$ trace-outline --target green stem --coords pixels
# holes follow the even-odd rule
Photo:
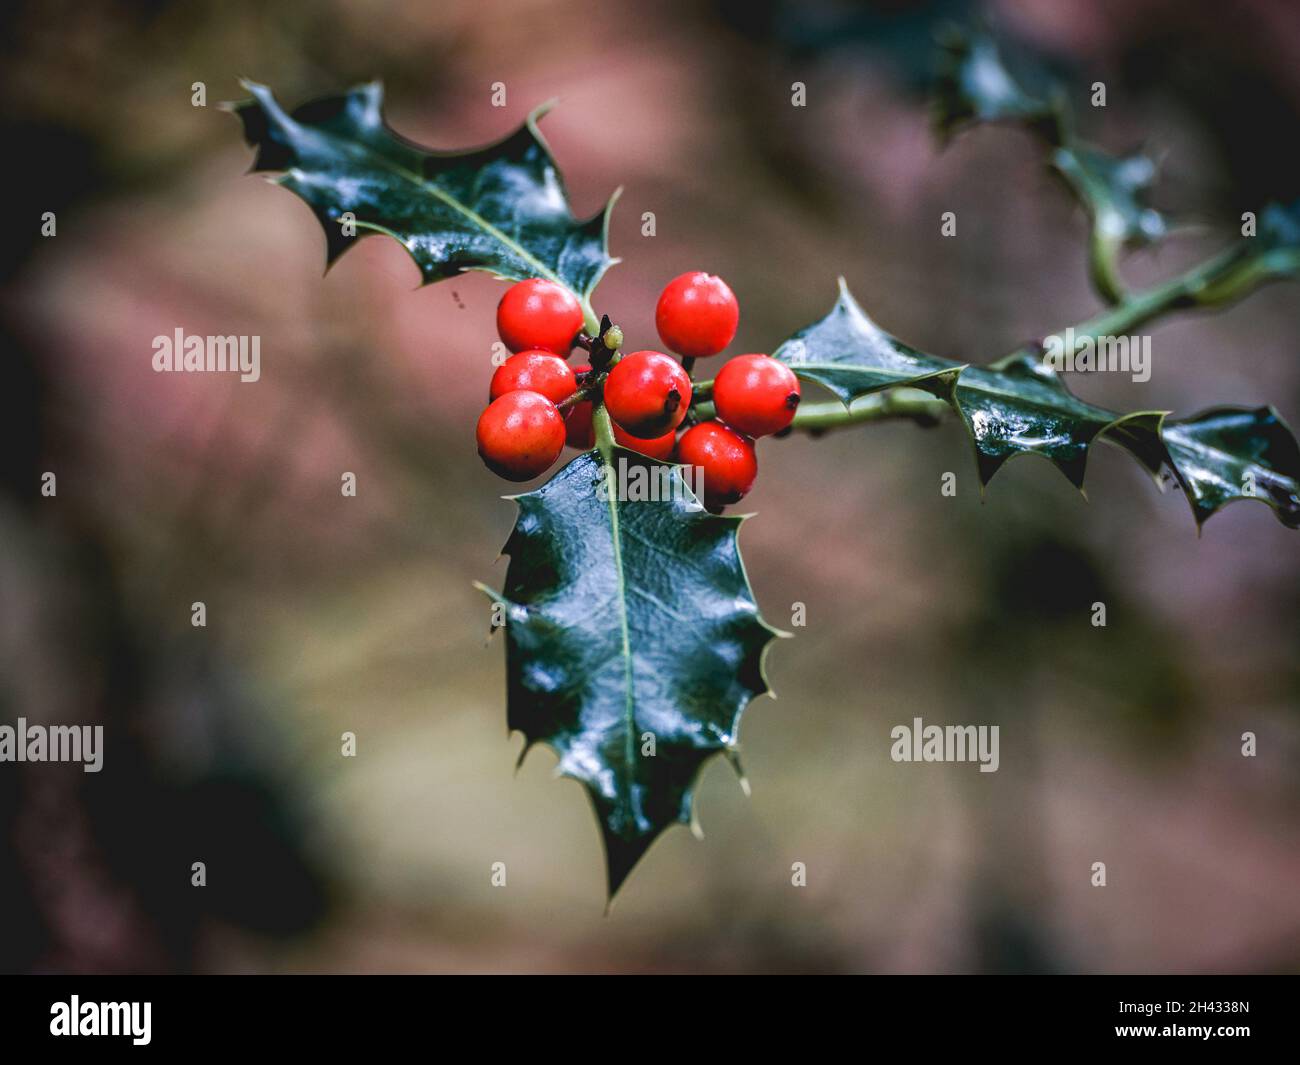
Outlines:
[[[579,388],[573,393],[563,399],[556,404],[558,410],[563,411],[589,399],[595,389],[593,385],[588,384]]]
[[[593,427],[595,434],[597,448],[606,465],[612,465],[612,455],[616,444],[613,433],[612,421],[604,404],[602,396],[594,396],[593,401]]]
[[[1207,309],[1224,306],[1243,298],[1255,289],[1285,272],[1272,268],[1239,244],[1226,250],[1180,275],[1146,290],[1129,294],[1118,303],[1090,319],[1073,327],[1076,351],[1101,337],[1128,335],[1143,325],[1176,310],[1195,308]],[[1019,349],[1009,357],[1021,354],[1025,349]]]
[[[953,412],[952,408],[944,401],[912,389],[896,389],[862,397],[847,408],[837,400],[800,404],[791,428],[815,433],[870,422],[890,420],[914,420],[923,425],[932,425]]]
[[[584,330],[590,337],[596,337],[600,331],[600,319],[595,313],[588,298],[575,293],[578,299],[584,318]]]
[[[1211,299],[1217,285],[1229,280],[1232,271],[1242,256],[1236,249],[1231,249],[1168,281],[1141,292],[1136,293],[1095,317],[1075,327],[1076,340],[1126,334],[1142,325],[1176,309],[1194,306],[1208,306],[1244,295],[1244,291],[1229,294],[1222,299]]]
[[[1094,222],[1089,242],[1089,267],[1090,279],[1096,291],[1111,305],[1119,305],[1125,301],[1127,294],[1118,269],[1119,246],[1114,242],[1106,239],[1099,234],[1096,224]]]
[[[952,412],[947,403],[917,390],[898,388],[860,398],[847,407],[838,400],[806,402],[799,405],[791,429],[815,433],[869,422],[891,420],[914,420],[923,425],[933,425]],[[717,416],[713,402],[706,401],[696,404],[694,398],[690,414],[695,422],[707,421]]]

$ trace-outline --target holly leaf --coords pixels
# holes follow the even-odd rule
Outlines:
[[[1160,213],[1146,204],[1146,196],[1157,175],[1156,163],[1147,155],[1139,152],[1124,156],[1115,156],[1093,146],[1077,142],[1057,148],[1052,155],[1052,165],[1060,173],[1088,213],[1094,234],[1115,246],[1143,246],[1163,238],[1167,232],[1167,222]]]
[[[424,285],[470,270],[484,270],[509,281],[541,277],[564,285],[578,298],[592,326],[591,293],[613,260],[607,252],[608,219],[617,193],[603,211],[585,220],[574,219],[558,168],[536,125],[546,108],[535,110],[520,129],[493,145],[465,152],[438,152],[414,144],[393,132],[382,117],[382,87],[376,82],[285,112],[265,85],[242,82],[253,98],[232,107],[243,124],[246,141],[256,149],[254,171],[285,171],[277,181],[309,204],[325,232],[330,265],[365,233],[384,233],[399,241],[417,264]],[[348,220],[362,233],[349,234]]]
[[[1060,92],[1036,93],[1026,90],[1006,65],[994,41],[986,35],[968,37],[958,34],[945,43],[945,56],[934,92],[934,122],[941,141],[948,141],[957,131],[979,123],[1009,123],[1022,125],[1036,134],[1050,149],[1049,162],[1087,213],[1090,225],[1089,267],[1094,285],[1111,302],[1119,302],[1124,288],[1117,273],[1116,258],[1121,249],[1146,245],[1163,238],[1169,230],[1165,217],[1145,201],[1157,171],[1155,162],[1143,152],[1117,156],[1076,139],[1071,132],[1067,104]]]
[[[1196,294],[1197,303],[1205,307],[1228,303],[1257,286],[1270,281],[1300,278],[1300,199],[1288,205],[1270,203],[1259,213],[1257,233],[1253,236],[1241,238],[1220,257]]]
[[[1132,452],[1154,476],[1167,468],[1185,493],[1198,525],[1230,500],[1253,498],[1267,502],[1288,527],[1300,527],[1300,460],[1294,435],[1274,411],[1221,408],[1184,420],[1166,421],[1166,411],[1148,411],[1120,414],[1086,403],[1070,393],[1055,370],[1025,352],[986,367],[973,367],[919,352],[886,333],[865,314],[842,281],[839,299],[826,317],[795,334],[774,353],[800,377],[825,387],[847,407],[861,398],[886,389],[904,387],[923,390],[947,402],[965,425],[974,447],[981,484],[986,486],[1003,463],[1020,454],[1037,454],[1051,461],[1076,487],[1082,489],[1090,446],[1101,437]]]
[[[1260,217],[1257,254],[1270,259],[1270,268],[1281,274],[1293,273],[1300,269],[1300,199],[1289,204],[1271,203],[1266,206]]]
[[[1300,528],[1300,450],[1293,432],[1273,407],[1249,408],[1219,407],[1182,420],[1164,421],[1159,437],[1160,450],[1152,452],[1149,440],[1127,439],[1117,433],[1115,441],[1138,457],[1158,481],[1166,469],[1183,489],[1199,526],[1225,504],[1242,499],[1259,499],[1269,503],[1287,527]]]
[[[1112,304],[1123,299],[1123,285],[1117,273],[1117,258],[1121,250],[1149,245],[1167,236],[1168,224],[1163,214],[1148,205],[1147,196],[1157,174],[1156,164],[1148,155],[1138,152],[1123,156],[1115,156],[1081,141],[1056,146],[1051,155],[1051,165],[1066,183],[1086,212],[1089,222],[1089,267],[1093,285]]]
[[[653,841],[671,824],[691,822],[693,789],[702,765],[716,753],[726,754],[739,771],[736,744],[741,713],[753,698],[768,690],[762,667],[764,649],[777,633],[761,617],[744,570],[736,537],[741,518],[707,513],[687,486],[681,469],[614,447],[607,464],[596,450],[580,456],[539,489],[516,497],[519,519],[503,551],[511,557],[502,593],[486,592],[504,607],[507,647],[508,725],[524,734],[527,750],[540,741],[556,750],[560,774],[580,781],[587,789],[603,832],[610,898]]]
[[[1008,123],[1023,124],[1038,131],[1051,142],[1061,140],[1063,115],[1057,102],[1027,90],[1008,68],[995,42],[986,34],[967,35],[959,31],[948,34],[942,45],[941,59],[932,97],[932,123],[941,142],[946,142],[963,129],[981,123]]]

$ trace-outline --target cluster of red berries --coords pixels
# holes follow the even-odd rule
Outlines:
[[[713,509],[739,501],[750,489],[758,472],[753,439],[781,431],[791,424],[800,398],[799,382],[789,367],[765,354],[742,354],[726,362],[714,380],[711,398],[718,418],[694,423],[677,436],[692,407],[692,380],[687,368],[667,354],[645,349],[615,358],[622,334],[613,329],[594,339],[581,334],[584,318],[580,304],[566,288],[537,278],[517,283],[505,292],[496,313],[500,338],[514,354],[493,374],[489,404],[477,423],[477,448],[487,467],[510,481],[523,481],[539,475],[557,460],[565,444],[584,450],[594,447],[593,396],[598,392],[611,419],[616,443],[659,460],[672,460],[701,469],[705,504]],[[665,346],[688,361],[719,354],[733,340],[740,316],[737,300],[725,281],[700,271],[675,277],[662,291],[656,309],[656,327]],[[572,369],[566,360],[576,344],[592,352],[591,364]]]

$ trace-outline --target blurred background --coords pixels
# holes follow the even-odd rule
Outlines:
[[[0,67],[11,208],[0,295],[0,720],[105,725],[105,767],[0,765],[0,967],[7,971],[1160,971],[1294,971],[1300,964],[1300,632],[1300,542],[1261,505],[1232,505],[1198,535],[1186,504],[1113,448],[1093,451],[1086,501],[1044,462],[1012,462],[981,499],[968,444],[958,426],[892,425],[764,442],[742,542],[759,604],[781,628],[803,602],[808,624],[771,650],[768,671],[780,698],[753,703],[741,731],[752,800],[718,760],[697,791],[704,842],[673,829],[644,858],[606,917],[600,836],[579,785],[554,780],[547,750],[513,768],[522,741],[505,733],[503,650],[473,579],[499,585],[514,508],[474,454],[473,428],[486,394],[500,283],[479,274],[417,290],[416,269],[393,241],[365,240],[323,278],[324,237],[305,204],[246,171],[252,156],[219,101],[240,98],[240,75],[269,83],[288,106],[377,76],[386,82],[389,124],[424,145],[462,149],[501,137],[544,99],[561,101],[542,124],[582,215],[624,185],[610,236],[617,265],[596,295],[635,346],[656,346],[652,305],[667,279],[697,267],[724,275],[743,307],[735,351],[766,351],[828,310],[841,272],[872,317],[916,348],[984,363],[1098,309],[1086,282],[1084,220],[1023,132],[977,128],[940,151],[929,130],[926,97],[939,25],[979,18],[1067,81],[1086,136],[1117,152],[1145,145],[1164,161],[1155,203],[1194,225],[1124,265],[1134,285],[1164,278],[1234,238],[1241,212],[1299,191],[1300,13],[1289,0],[1214,2],[667,2],[57,2],[6,5]],[[1219,315],[1175,317],[1155,327],[1150,382],[1115,374],[1070,380],[1084,397],[1124,409],[1270,404],[1300,423],[1300,299],[1278,285]],[[892,763],[888,730],[912,720],[1001,725],[1001,769]],[[262,336],[262,380],[152,372],[152,337],[185,332]],[[939,236],[946,210],[959,216],[959,239]],[[190,887],[191,862],[206,862],[208,887]],[[790,887],[793,861],[808,864],[808,887]],[[791,82],[806,83],[808,106],[790,107]],[[939,495],[945,471],[958,473],[957,498]],[[356,732],[357,757],[340,757],[342,732]],[[1258,735],[1258,757],[1241,757],[1244,730]],[[207,628],[191,627],[192,602],[207,604]],[[1106,862],[1107,887],[1090,886],[1092,862]],[[43,212],[56,212],[57,237],[39,235]],[[57,473],[57,497],[40,496],[43,472]],[[339,494],[343,471],[357,474],[356,498]],[[489,106],[496,81],[507,84],[507,108]],[[508,887],[489,884],[496,861],[507,863]],[[1099,79],[1109,106],[1086,106]]]

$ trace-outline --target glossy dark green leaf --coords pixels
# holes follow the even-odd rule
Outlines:
[[[1282,272],[1294,271],[1300,261],[1300,199],[1288,205],[1274,203],[1267,206],[1261,214],[1258,236],[1259,254],[1277,257],[1275,268]]]
[[[647,848],[669,825],[691,821],[692,790],[703,762],[719,752],[734,758],[740,717],[750,700],[767,690],[762,669],[763,651],[776,633],[760,616],[743,567],[736,537],[741,518],[708,514],[691,493],[679,470],[616,447],[607,466],[597,450],[580,456],[539,489],[517,497],[519,518],[504,550],[511,557],[503,591],[492,596],[506,607],[508,726],[525,734],[527,748],[541,741],[557,751],[560,772],[586,785],[603,832],[611,897]],[[607,472],[622,463],[625,500],[608,490]]]
[[[1300,526],[1300,467],[1294,435],[1272,410],[1217,409],[1186,420],[1167,421],[1163,411],[1120,414],[1083,402],[1068,391],[1057,372],[1026,353],[1014,356],[990,367],[971,367],[916,351],[895,339],[870,320],[842,283],[840,297],[827,317],[795,334],[774,353],[800,376],[828,388],[847,408],[857,399],[892,387],[919,388],[946,401],[963,421],[973,441],[981,482],[986,485],[1005,461],[1019,454],[1036,454],[1051,460],[1076,486],[1082,488],[1090,446],[1101,437],[1130,450],[1154,475],[1167,466],[1186,494],[1198,524],[1227,502],[1255,497],[1269,503],[1287,526]]]
[[[1203,306],[1213,306],[1230,302],[1259,284],[1269,281],[1300,278],[1300,199],[1288,205],[1273,203],[1266,206],[1259,214],[1257,231],[1254,236],[1244,237],[1215,263],[1215,269],[1206,279],[1206,283],[1196,295],[1197,303]]]
[[[1092,282],[1099,293],[1112,304],[1124,300],[1124,286],[1119,275],[1117,264],[1121,250],[1153,244],[1169,232],[1165,216],[1147,204],[1147,195],[1156,177],[1156,163],[1141,151],[1125,156],[1116,156],[1077,140],[1057,146],[1051,153],[1051,165],[1067,184],[1087,214],[1089,221],[1089,267]]]
[[[934,96],[935,124],[942,140],[960,130],[979,123],[1009,123],[1022,125],[1036,133],[1050,149],[1049,161],[1087,213],[1090,224],[1089,267],[1095,287],[1108,301],[1119,302],[1123,289],[1115,261],[1121,249],[1146,245],[1165,237],[1168,227],[1164,216],[1147,203],[1147,195],[1156,176],[1156,162],[1141,152],[1118,157],[1078,139],[1071,133],[1066,102],[1060,92],[1028,92],[1005,64],[995,43],[987,35],[957,36],[948,41]]]
[[[994,41],[985,34],[968,35],[955,31],[944,41],[941,61],[932,96],[932,122],[941,140],[947,140],[964,128],[981,123],[1011,123],[1024,124],[1037,129],[1051,141],[1061,137],[1061,112],[1055,101],[1025,89],[1007,67]]]
[[[1174,474],[1192,507],[1199,525],[1226,503],[1254,497],[1272,505],[1282,522],[1292,528],[1300,527],[1300,453],[1294,433],[1272,407],[1251,409],[1222,407],[1205,411],[1188,419],[1164,421],[1160,436],[1165,466]]]
[[[1125,156],[1114,156],[1093,146],[1078,142],[1057,148],[1052,155],[1052,164],[1067,182],[1088,213],[1094,233],[1101,239],[1119,246],[1139,246],[1152,243],[1166,235],[1167,227],[1164,216],[1146,204],[1146,196],[1156,176],[1156,165],[1150,157],[1140,152]]]
[[[1019,123],[1039,133],[1053,149],[1049,160],[1085,208],[1099,237],[1118,246],[1147,244],[1166,235],[1165,219],[1144,201],[1157,172],[1154,161],[1142,152],[1119,157],[1069,136],[1064,121],[1064,101],[1025,90],[1005,64],[995,42],[985,35],[970,37],[957,36],[947,42],[944,63],[935,87],[934,101],[936,125],[944,138],[963,128],[980,123]]]
[[[593,326],[589,295],[612,261],[607,251],[608,204],[605,211],[583,221],[573,218],[560,174],[536,124],[541,112],[535,112],[520,129],[495,144],[467,152],[437,152],[413,144],[389,130],[382,115],[382,87],[376,82],[285,112],[266,86],[245,82],[254,99],[235,106],[249,144],[256,149],[255,171],[285,171],[277,181],[307,202],[325,230],[330,263],[368,231],[388,234],[400,242],[418,266],[424,284],[471,270],[484,270],[506,279],[544,278],[562,283],[578,296]],[[346,236],[341,218],[350,212],[360,233]]]

